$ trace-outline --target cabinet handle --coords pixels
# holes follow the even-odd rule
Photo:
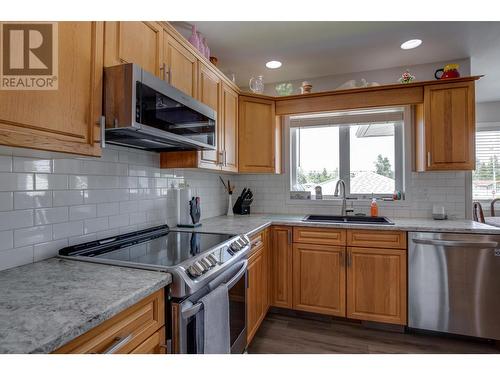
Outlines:
[[[99,124],[100,122],[100,147],[104,149],[106,145],[105,144],[105,131],[106,129],[105,116],[101,116],[100,119]]]
[[[290,230],[289,229],[287,234],[288,236],[288,244],[291,245],[292,243],[292,231]]]
[[[224,166],[227,166],[227,154],[226,150],[223,151],[224,159]]]
[[[162,80],[165,80],[166,74],[166,64],[164,63],[162,63],[160,67],[161,77]]]
[[[111,354],[116,352],[126,344],[132,339],[132,333],[128,335],[123,337],[119,337],[115,338],[114,342],[109,348],[104,351],[103,350],[103,354]]]
[[[348,250],[347,259],[347,267],[350,267],[352,262],[351,255],[351,254]]]
[[[430,167],[431,165],[431,152],[428,152],[427,155],[427,166]]]
[[[172,72],[170,65],[167,70],[168,80],[166,81],[170,84],[171,84],[171,80]]]

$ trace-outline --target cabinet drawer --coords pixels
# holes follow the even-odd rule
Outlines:
[[[407,245],[406,232],[396,231],[374,230],[347,230],[347,246],[353,246],[368,247],[383,248],[406,249]]]
[[[164,289],[163,289],[147,297],[141,301],[67,344],[54,352],[58,354],[69,353],[77,354],[90,353],[105,353],[110,351],[114,347],[113,353],[123,354],[132,352],[137,347],[162,327],[165,323]],[[118,344],[122,341],[123,345]]]
[[[265,231],[261,231],[250,238],[250,244],[251,248],[250,249],[249,256],[251,257],[256,253],[262,248],[263,248],[265,239]]]
[[[134,354],[166,354],[165,345],[165,327],[163,326],[156,332],[133,350],[131,353]]]
[[[345,245],[346,241],[346,231],[342,229],[328,229],[324,228],[302,227],[293,227],[293,242],[298,243],[318,244],[329,245]]]

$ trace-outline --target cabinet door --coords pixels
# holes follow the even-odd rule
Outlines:
[[[163,327],[156,332],[137,347],[130,354],[165,354],[166,350],[165,349],[165,327]]]
[[[475,125],[474,82],[455,84],[426,86],[424,92],[424,107],[425,139],[427,154],[427,170],[473,170],[475,166]]]
[[[217,111],[217,131],[216,144],[217,150],[211,151],[200,151],[199,167],[211,169],[220,169],[219,159],[218,156],[221,151],[221,140],[223,144],[223,132],[221,107],[221,89],[222,83],[220,78],[210,69],[200,62],[199,67],[199,89],[198,96],[200,101]]]
[[[247,296],[247,342],[250,343],[260,324],[265,307],[262,296],[262,291],[264,288],[264,271],[265,263],[263,250],[262,246],[250,257],[247,272],[248,281]]]
[[[102,112],[103,26],[103,22],[58,22],[58,89],[47,91],[43,90],[25,91],[0,90],[0,144],[9,146],[33,148],[43,150],[97,156],[101,153],[100,144],[99,120]]]
[[[277,226],[272,228],[272,264],[271,268],[272,288],[272,305],[277,307],[292,308],[292,227],[285,227]]]
[[[275,113],[275,104],[273,100],[264,99],[244,96],[240,96],[239,101],[239,171],[253,173],[276,173],[277,135],[276,137],[277,127]]]
[[[227,85],[223,83],[222,86],[221,110],[222,120],[220,124],[221,126],[220,137],[222,156],[222,170],[226,171],[237,172],[238,170],[238,94]]]
[[[197,97],[197,57],[193,54],[179,42],[165,31],[164,32],[164,59],[166,66],[166,74],[170,84],[188,95],[192,97]]]
[[[136,63],[147,71],[158,76],[166,74],[161,70],[163,62],[163,29],[158,23],[154,22],[124,21],[109,21],[105,23],[105,66],[112,66],[124,63]]]
[[[341,246],[334,246],[303,244],[294,243],[293,248],[293,308],[301,310],[339,316],[345,316],[345,247]]]
[[[347,274],[347,317],[355,319],[366,320],[405,325],[407,321],[407,269],[406,250],[361,248],[348,247]]]

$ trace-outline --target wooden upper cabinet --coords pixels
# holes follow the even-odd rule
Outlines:
[[[416,112],[416,133],[415,139],[416,145],[415,166],[417,171],[462,170],[473,170],[475,166],[475,106],[474,81],[425,86],[424,93],[424,105],[417,105]]]
[[[278,307],[291,308],[292,306],[292,227],[282,226],[274,226],[271,231],[272,239],[271,271],[272,293],[271,305]]]
[[[276,118],[275,113],[275,102],[272,100],[248,96],[239,96],[239,171],[251,173],[278,173],[279,164],[277,159],[280,155],[279,145],[281,141],[280,136],[280,131],[281,127]]]
[[[222,122],[221,106],[222,82],[220,78],[209,68],[204,64],[200,62],[198,66],[199,68],[199,83],[198,96],[199,100],[213,109],[217,112],[217,129],[216,144],[217,150],[209,151],[200,151],[199,167],[210,169],[220,169],[219,156],[221,153],[221,147],[223,142],[221,143],[223,129]]]
[[[223,153],[221,163],[223,171],[238,172],[238,93],[231,88],[227,84],[223,83],[222,85],[221,112],[222,121],[220,123],[220,133],[219,141],[221,145],[221,149]]]
[[[306,311],[338,316],[345,316],[346,312],[345,307],[345,246],[334,246],[294,243],[293,248],[293,308]]]
[[[0,144],[10,146],[94,156],[99,156],[101,152],[100,145],[99,119],[102,111],[103,31],[105,25],[101,22],[58,22],[58,89],[25,91],[17,90],[0,90]]]
[[[381,249],[348,247],[347,272],[347,318],[406,325],[407,321],[407,250],[395,249]]]
[[[197,89],[198,61],[195,55],[193,54],[177,40],[164,30],[164,64],[165,74],[162,78],[167,79],[170,84],[180,90],[192,97],[197,97]]]
[[[161,69],[163,65],[163,30],[161,25],[155,22],[123,21],[107,21],[105,24],[105,66],[112,66],[124,63],[136,63],[147,71],[158,76],[164,75],[164,71]]]

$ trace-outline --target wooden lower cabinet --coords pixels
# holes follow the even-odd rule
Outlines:
[[[270,272],[269,261],[269,254],[268,231],[265,230],[253,237],[251,244],[252,248],[248,266],[247,275],[248,284],[247,293],[247,343],[250,343],[267,313],[269,306],[269,276]]]
[[[272,257],[271,270],[272,294],[271,305],[276,307],[291,308],[293,304],[292,287],[292,232],[293,228],[286,226],[274,226],[271,231],[272,243]]]
[[[345,269],[345,247],[341,246],[334,246],[294,243],[293,248],[293,309],[338,316],[345,316],[346,312],[345,307],[345,292],[346,288]]]
[[[53,353],[60,354],[97,354],[114,353],[118,354],[139,353],[164,353],[165,343],[165,300],[163,288],[149,296],[115,316],[58,349]]]
[[[360,247],[348,247],[347,272],[347,318],[406,325],[407,321],[407,251],[399,249],[380,249]]]

